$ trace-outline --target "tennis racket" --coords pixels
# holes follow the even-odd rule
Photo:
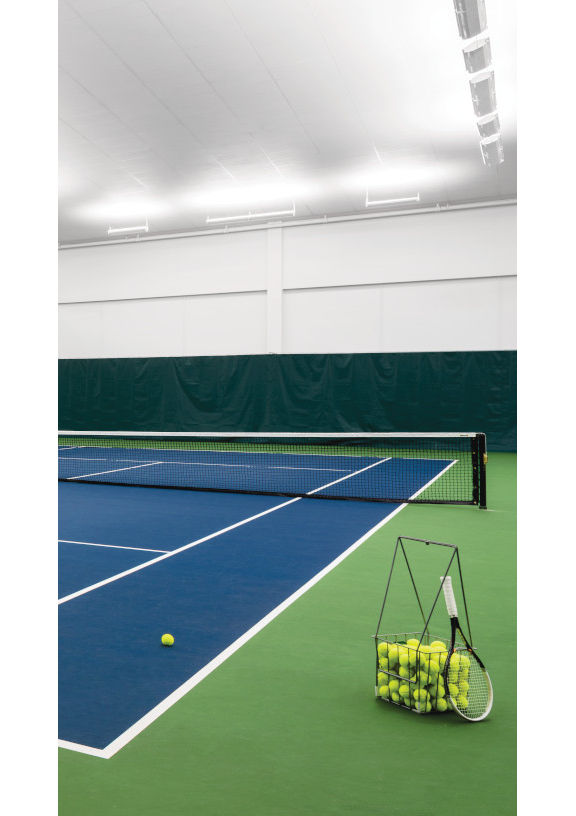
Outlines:
[[[450,575],[442,578],[445,601],[451,624],[451,641],[444,669],[444,677],[446,692],[455,712],[463,719],[473,722],[485,719],[491,710],[493,702],[493,691],[491,681],[486,668],[469,643],[460,626],[456,602]],[[465,645],[456,645],[457,631]]]

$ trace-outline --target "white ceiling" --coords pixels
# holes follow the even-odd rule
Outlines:
[[[296,218],[364,212],[368,186],[372,197],[393,198],[420,194],[420,206],[492,201],[516,197],[515,26],[514,0],[486,0],[506,162],[496,168],[484,167],[452,0],[161,0],[60,0],[60,242],[106,240],[108,228],[149,221],[150,234],[205,229],[207,216],[283,209],[295,205]]]

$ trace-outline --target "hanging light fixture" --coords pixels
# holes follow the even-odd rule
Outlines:
[[[485,4],[484,0],[454,0],[454,4],[459,32],[462,39],[469,39],[477,36],[483,32],[487,26],[487,22]]]

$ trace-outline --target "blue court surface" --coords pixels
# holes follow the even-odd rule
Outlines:
[[[189,683],[233,643],[396,510],[401,505],[354,501],[320,501],[312,498],[294,499],[255,495],[85,484],[60,483],[60,612],[59,737],[63,744],[97,753],[103,749],[113,753],[146,725],[137,724],[185,683]],[[424,467],[413,493],[425,486],[447,463],[437,461]],[[174,648],[161,647],[160,636],[169,631],[177,638]]]

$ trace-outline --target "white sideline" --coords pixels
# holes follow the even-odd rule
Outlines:
[[[58,539],[58,543],[66,543],[97,547],[112,548],[127,550],[132,550],[161,553],[167,553],[171,551],[148,548],[135,547],[120,545],[113,545],[80,541]]]
[[[154,465],[162,464],[162,462],[152,462],[128,467],[120,468],[98,472],[80,475],[79,476],[69,477],[68,480],[75,480],[85,478],[92,476],[101,475],[126,470],[134,469],[144,467],[148,467]]]
[[[108,759],[113,756],[206,677],[287,608],[343,561],[363,543],[408,505],[403,503],[389,514],[295,592],[265,616],[246,632],[173,692],[104,748],[98,749],[74,743],[58,740],[58,746]],[[458,461],[454,460],[427,483],[409,498],[414,499],[423,492]],[[270,512],[300,500],[296,498],[265,512]],[[240,522],[237,526],[245,522]]]

